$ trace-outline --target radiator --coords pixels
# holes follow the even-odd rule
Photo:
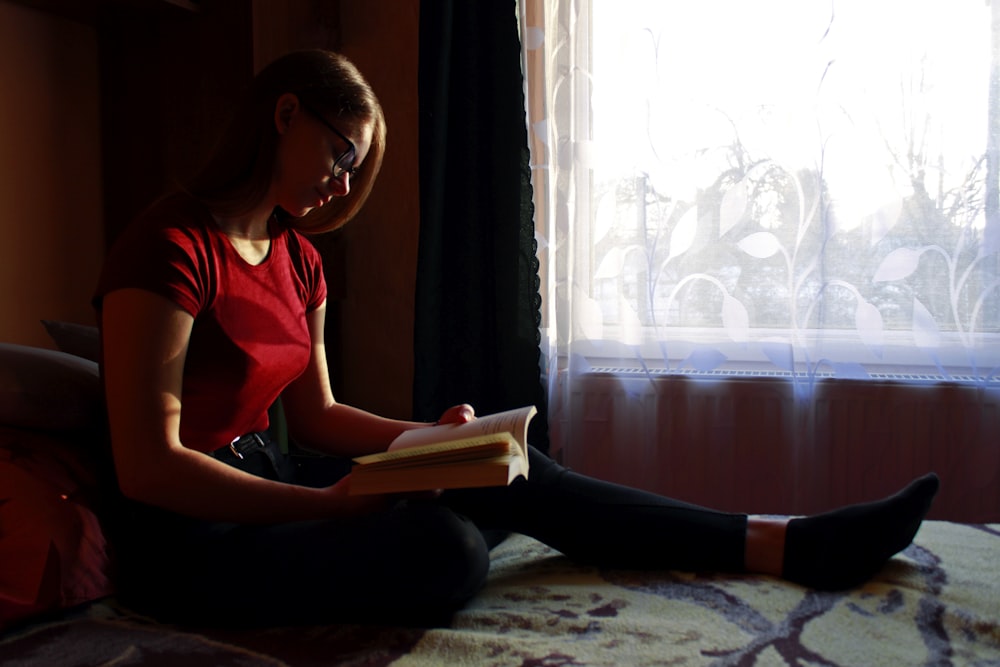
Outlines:
[[[644,376],[594,372],[574,377],[570,384],[564,374],[550,401],[549,421],[553,455],[578,472],[648,490],[716,509],[764,514],[805,514],[888,495],[916,476],[935,470],[943,482],[930,518],[968,522],[1000,522],[1000,398],[998,392],[966,384],[913,384],[828,379],[817,381],[806,400],[788,379],[761,377],[694,378],[678,375]]]

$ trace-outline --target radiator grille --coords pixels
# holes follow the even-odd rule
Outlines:
[[[718,375],[713,382],[688,374],[631,372],[620,376],[607,367],[578,378],[568,386],[564,377],[549,413],[554,453],[574,470],[724,510],[768,514],[806,514],[886,495],[916,476],[932,470],[942,477],[943,485],[932,514],[934,518],[973,522],[1000,521],[1000,402],[997,391],[969,383],[929,381],[921,383],[871,382],[830,379],[816,384],[809,400],[797,397],[793,383],[779,377],[756,374]]]
[[[679,377],[710,379],[739,378],[780,378],[787,379],[796,378],[803,381],[820,381],[837,379],[836,374],[820,372],[810,375],[770,369],[762,370],[718,369],[707,371],[700,371],[688,369],[639,369],[632,367],[615,367],[601,366],[591,368],[590,373],[596,375],[613,375],[619,377],[646,378]],[[924,384],[955,383],[1000,388],[1000,376],[981,377],[964,374],[947,375],[924,373],[882,372],[871,372],[868,379],[874,381],[882,381]]]

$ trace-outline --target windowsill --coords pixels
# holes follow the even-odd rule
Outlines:
[[[955,333],[941,333],[938,346],[932,350],[915,347],[911,332],[885,332],[880,355],[859,342],[857,333],[851,331],[795,332],[802,344],[792,346],[792,332],[777,330],[754,330],[748,343],[738,343],[728,339],[723,332],[679,328],[670,330],[671,339],[665,341],[647,340],[631,345],[613,339],[619,332],[605,326],[606,340],[575,340],[570,347],[572,362],[560,358],[560,369],[570,365],[583,372],[637,375],[682,375],[696,377],[766,377],[839,378],[915,382],[935,382],[946,381],[1000,384],[1000,334],[976,334],[967,338],[965,346]],[[551,332],[542,330],[543,342]]]

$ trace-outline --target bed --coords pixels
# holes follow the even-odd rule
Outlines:
[[[168,627],[129,613],[107,599],[12,632],[0,641],[0,664],[60,667],[103,665],[234,665],[249,666],[392,665],[396,666],[497,665],[550,667],[576,665],[823,665],[827,666],[1000,665],[1000,525],[966,525],[935,521],[924,524],[914,544],[865,587],[845,593],[816,593],[766,577],[608,571],[575,565],[533,539],[514,534],[496,548],[487,586],[443,628],[404,628],[352,625],[273,629],[252,632]]]
[[[72,353],[0,344],[0,665],[60,667],[102,665],[268,666],[351,665],[511,665],[534,667],[581,665],[790,665],[813,666],[1000,665],[1000,525],[925,521],[913,544],[864,587],[841,593],[815,592],[765,576],[725,576],[701,573],[615,571],[577,565],[529,537],[513,534],[495,548],[486,587],[445,625],[425,628],[348,625],[277,627],[253,631],[164,625],[130,611],[116,602],[101,525],[101,432],[99,385],[95,364],[78,349]]]

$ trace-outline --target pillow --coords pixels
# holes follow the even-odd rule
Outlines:
[[[99,362],[100,346],[99,332],[97,327],[78,324],[69,322],[46,320],[42,320],[43,325],[59,350],[63,352],[88,359],[95,362]]]
[[[54,435],[0,427],[0,629],[40,614],[76,606],[111,594],[110,563],[105,536],[94,509],[100,490],[100,474],[83,450],[65,438]]]
[[[103,391],[97,363],[72,355],[57,351],[0,342],[0,425],[49,431],[89,430],[101,428],[105,422]]]

